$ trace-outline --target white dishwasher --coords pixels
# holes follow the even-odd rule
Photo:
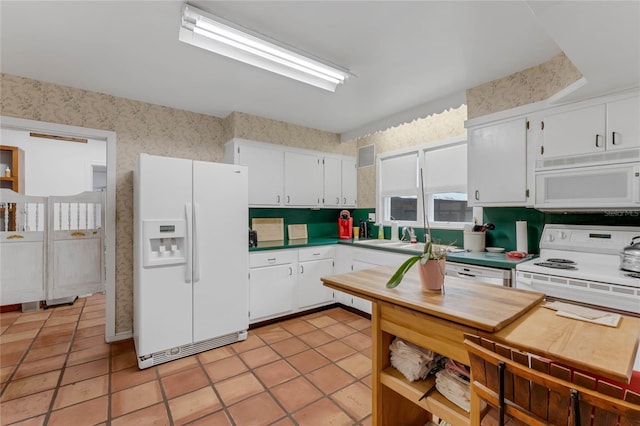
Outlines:
[[[467,264],[447,261],[445,273],[446,275],[464,279],[509,287],[512,287],[512,270]]]

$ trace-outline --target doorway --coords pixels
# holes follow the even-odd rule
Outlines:
[[[106,298],[105,309],[105,337],[108,342],[118,340],[115,331],[115,208],[116,132],[30,120],[0,116],[0,131],[10,130],[25,131],[74,138],[82,138],[105,142],[106,146],[106,159],[88,161],[90,173],[85,173],[85,177],[81,179],[84,183],[86,189],[89,190],[100,184],[106,192],[105,225],[105,294]],[[91,182],[89,187],[86,187],[87,181]]]

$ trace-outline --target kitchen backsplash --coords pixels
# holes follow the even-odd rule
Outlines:
[[[579,214],[575,213],[548,213],[529,208],[494,207],[484,209],[483,223],[493,223],[496,229],[486,232],[486,247],[504,247],[507,251],[516,250],[516,232],[515,227],[516,221],[527,221],[528,235],[528,252],[534,254],[539,253],[539,241],[545,224],[552,223],[590,225],[619,226],[637,226],[640,221],[640,212],[612,212]],[[253,217],[262,218],[283,217],[285,226],[285,239],[287,230],[286,224],[307,224],[309,238],[320,237],[332,237],[337,238],[338,231],[337,222],[341,209],[321,209],[317,210],[307,209],[277,208],[249,208],[249,214],[250,222]],[[435,243],[463,246],[463,232],[459,230],[432,229],[432,236]],[[356,225],[360,219],[367,220],[368,213],[373,213],[376,209],[348,209]],[[415,231],[419,241],[423,241],[424,231],[418,227]],[[386,239],[390,239],[391,227],[384,227],[384,234]],[[372,235],[377,236],[378,227],[372,224]]]

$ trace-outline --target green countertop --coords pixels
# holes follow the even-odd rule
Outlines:
[[[396,248],[382,247],[360,244],[358,240],[342,240],[335,237],[319,237],[295,240],[259,242],[257,247],[248,248],[250,252],[269,250],[300,248],[324,245],[341,244],[374,250],[380,250],[411,255],[415,255],[415,252]],[[506,257],[505,253],[471,252],[451,252],[447,254],[447,261],[506,269],[512,269],[519,263],[532,259],[536,255],[530,255],[523,259],[514,259]]]

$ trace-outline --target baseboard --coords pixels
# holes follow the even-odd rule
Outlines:
[[[371,315],[352,307],[339,303],[334,303],[322,306],[278,317],[250,324],[249,329],[251,330],[283,321],[303,316],[323,311],[335,308],[341,308],[368,319],[371,319]]]
[[[115,342],[129,339],[133,337],[133,332],[131,331],[125,331],[127,332],[116,333],[115,335],[109,336],[105,336],[105,339],[107,343],[111,343]]]

